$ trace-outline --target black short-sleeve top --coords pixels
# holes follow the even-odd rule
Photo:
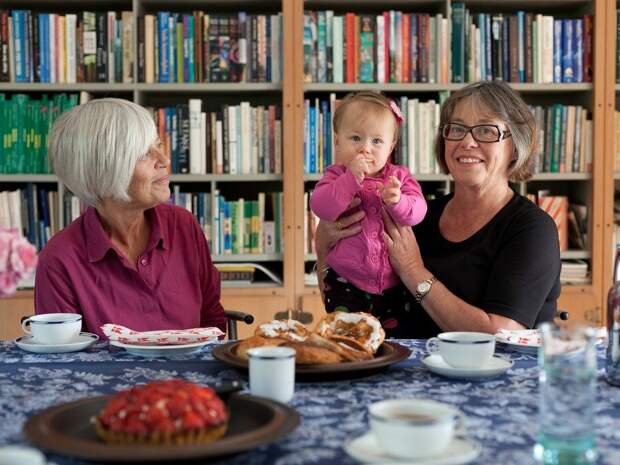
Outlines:
[[[540,322],[552,320],[556,311],[557,299],[560,294],[560,275],[561,263],[557,228],[552,218],[528,199],[515,193],[511,200],[482,228],[463,242],[450,242],[442,236],[439,229],[439,219],[452,194],[430,201],[426,218],[414,230],[426,268],[453,293],[466,302],[487,312],[511,318],[529,328],[536,327]],[[442,331],[421,307],[416,305],[409,330],[412,337],[429,337]]]

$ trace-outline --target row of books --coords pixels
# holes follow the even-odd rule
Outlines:
[[[280,82],[282,78],[282,14],[258,15],[241,12],[233,14],[208,14],[202,11],[184,14],[164,11],[137,17],[137,35],[134,26],[134,14],[130,11],[87,11],[63,14],[17,10],[0,10],[0,82],[29,82],[62,83],[91,82],[127,83],[134,82],[134,62],[136,58],[133,48],[137,36],[137,66],[139,82]]]
[[[550,191],[546,190],[541,190],[535,193],[527,194],[527,197],[551,216],[556,224],[558,231],[559,242],[561,251],[565,251],[570,249],[581,250],[586,250],[588,247],[588,215],[586,206],[582,204],[574,202],[569,202],[568,196],[556,195],[551,195]]]
[[[85,12],[61,14],[34,12],[30,10],[1,10],[0,15],[0,81],[58,83],[94,82],[127,83],[133,81],[133,70],[134,54],[132,48],[134,41],[134,22],[133,13],[129,11],[118,12],[112,11]]]
[[[202,110],[202,99],[190,99],[188,104],[180,104],[173,107],[157,108],[147,107],[152,113],[158,128],[159,136],[171,161],[173,173],[205,174],[209,173],[222,174],[282,173],[282,126],[279,107],[273,105],[252,107],[249,102],[242,102],[238,105],[222,105],[219,111],[207,112]]]
[[[587,250],[588,244],[588,219],[586,206],[578,203],[569,203],[568,197],[551,195],[548,190],[541,190],[534,194],[527,194],[528,198],[551,216],[556,224],[561,252],[569,249],[582,250]],[[311,192],[305,192],[304,197],[304,254],[311,254],[316,253],[315,244],[315,234],[319,219],[310,208],[309,203]],[[435,193],[426,197],[430,200],[435,197]],[[618,238],[620,245],[620,234]]]
[[[592,81],[592,50],[593,16],[567,19],[521,11],[511,15],[505,14],[471,13],[463,3],[454,3],[450,19],[441,14],[413,13],[391,10],[377,15],[348,13],[338,15],[331,10],[319,11],[306,11],[304,17],[304,81],[309,82],[353,83],[357,82],[398,83],[403,82],[442,83],[500,79],[512,82],[555,83]]]
[[[561,284],[574,285],[580,285],[589,284],[591,281],[589,266],[587,262],[583,260],[562,260],[560,278]]]
[[[441,172],[433,154],[434,136],[439,123],[440,103],[432,99],[424,102],[416,98],[401,97],[398,101],[405,119],[401,127],[401,133],[397,151],[394,155],[394,162],[408,167],[413,174],[437,174]],[[334,162],[333,131],[332,121],[334,112],[339,102],[334,93],[330,95],[329,101],[322,101],[317,98],[312,101],[305,99],[304,140],[304,173],[322,173],[327,166]]]
[[[347,13],[339,16],[331,10],[323,11],[306,11],[304,15],[304,81],[309,82],[332,82],[336,83],[375,82],[380,83],[399,82],[450,83],[449,58],[450,48],[448,19],[441,14],[407,13],[391,10],[378,15]]]
[[[241,198],[234,200],[228,200],[217,190],[211,192],[180,192],[180,186],[175,184],[171,200],[174,204],[182,206],[195,215],[202,227],[208,242],[212,254],[232,255],[237,254],[266,254],[281,253],[283,249],[282,235],[283,229],[283,201],[281,192],[258,192],[256,200],[248,200]]]
[[[588,118],[588,110],[580,106],[555,104],[548,107],[535,106],[530,107],[537,121],[539,148],[539,155],[536,160],[535,172],[565,173],[570,172],[592,172],[593,133],[592,120]]]
[[[195,11],[191,14],[174,13],[163,11],[155,15],[148,14],[138,18],[138,78],[140,82],[280,82],[282,78],[282,18],[282,14],[264,15],[248,14],[244,12],[232,14],[208,14],[203,11]]]
[[[514,15],[471,13],[464,3],[454,3],[452,7],[452,82],[468,82],[487,79],[501,79],[512,82],[557,83],[592,82],[592,72],[593,16],[586,16],[575,19],[560,19],[556,17],[519,11]]]
[[[29,95],[21,94],[6,95],[0,93],[0,173],[6,174],[29,173],[49,173],[47,150],[47,141],[50,128],[60,114],[78,104],[78,98],[76,94],[69,95],[60,93],[52,96],[42,95],[39,100],[31,99]]]
[[[537,120],[538,154],[535,167],[535,173],[548,172],[590,172],[592,168],[592,120],[588,118],[588,110],[580,106],[555,104],[548,107],[534,106],[529,107]],[[445,97],[443,91],[439,97],[439,103],[432,99],[422,103],[419,99],[402,96],[396,100],[405,118],[401,128],[400,138],[393,159],[397,163],[408,167],[413,174],[435,174],[441,172],[434,156],[434,141],[439,123],[439,112],[441,103]],[[304,173],[322,173],[327,166],[334,162],[333,131],[333,114],[339,102],[334,93],[330,95],[329,100],[305,99],[305,114]]]
[[[54,234],[61,229],[58,219],[57,209],[58,203],[58,194],[56,190],[47,189],[29,182],[25,189],[19,189],[11,191],[0,191],[0,228],[14,228],[21,232],[26,238],[40,250]]]
[[[283,201],[281,192],[258,193],[256,200],[246,200],[242,198],[229,202],[216,190],[212,193],[190,193],[180,192],[180,186],[175,185],[171,197],[170,202],[183,207],[194,214],[201,225],[213,254],[274,254],[283,252],[282,232],[283,228]],[[54,234],[65,226],[59,223],[58,206],[58,192],[29,182],[24,188],[11,191],[0,191],[0,228],[15,228],[40,250]],[[77,197],[68,192],[63,199],[64,224],[68,225],[83,213],[85,206]]]

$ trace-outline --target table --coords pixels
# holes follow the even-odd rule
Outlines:
[[[458,406],[467,416],[470,435],[482,445],[483,451],[476,464],[526,465],[534,462],[531,455],[537,432],[538,392],[538,370],[535,356],[504,351],[516,363],[506,375],[481,381],[453,380],[439,377],[427,371],[420,361],[426,356],[424,340],[399,340],[413,351],[411,357],[383,372],[362,379],[332,382],[297,383],[295,396],[291,404],[301,414],[302,422],[297,429],[279,442],[238,455],[220,462],[235,465],[357,464],[342,449],[343,442],[367,432],[368,426],[366,405],[387,398],[429,398]],[[210,346],[196,354],[171,358],[145,359],[127,353],[106,343],[99,343],[85,351],[65,354],[33,354],[22,351],[11,342],[1,342],[0,347],[0,445],[22,444],[21,427],[25,420],[35,412],[53,405],[95,395],[110,394],[133,385],[159,379],[182,378],[201,384],[213,384],[235,380],[248,381],[244,374],[213,359]],[[600,464],[620,464],[620,389],[608,385],[602,378],[602,352],[599,352],[599,370],[597,416],[596,421]],[[68,465],[86,463],[62,456],[48,455],[49,464]]]

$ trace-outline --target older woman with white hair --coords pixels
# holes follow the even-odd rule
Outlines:
[[[384,252],[402,281],[402,292],[394,300],[391,311],[378,315],[389,337],[424,338],[446,331],[472,331],[494,333],[501,328],[515,330],[535,327],[539,322],[553,320],[560,291],[560,256],[558,234],[552,218],[533,203],[513,190],[509,183],[523,181],[531,178],[536,146],[536,122],[526,103],[509,85],[501,81],[485,81],[468,85],[452,94],[442,105],[439,130],[436,136],[435,157],[443,171],[452,175],[454,183],[453,193],[430,201],[426,218],[414,228],[396,225],[384,211]],[[359,211],[332,223],[321,221],[317,233],[318,272],[324,274],[327,251],[340,239],[360,232],[359,221],[365,212]],[[329,289],[325,289],[325,298],[329,298]]]
[[[219,274],[213,265],[203,231],[192,214],[184,209],[167,203],[170,195],[168,167],[170,161],[163,150],[151,115],[141,106],[122,99],[106,98],[81,105],[62,115],[55,123],[49,136],[49,158],[54,171],[67,188],[89,206],[82,215],[50,240],[40,254],[35,286],[35,313],[67,312],[82,314],[85,330],[104,336],[100,328],[104,323],[116,323],[138,331],[216,326],[224,332],[227,320],[220,300],[220,285]]]

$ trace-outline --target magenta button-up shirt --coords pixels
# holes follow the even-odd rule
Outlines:
[[[226,318],[220,300],[220,280],[218,271],[213,265],[203,232],[192,214],[183,208],[171,205],[160,205],[146,211],[151,230],[148,245],[137,261],[137,269],[114,247],[105,233],[95,209],[91,208],[50,240],[41,252],[37,268],[35,288],[35,310],[37,314],[59,312],[79,313],[83,315],[83,330],[95,333],[105,339],[100,327],[106,323],[116,323],[138,331],[216,326],[226,332]]]
[[[361,197],[361,207],[367,215],[361,220],[362,232],[340,240],[328,254],[326,262],[334,271],[360,289],[373,294],[379,294],[399,283],[399,278],[391,266],[382,236],[384,229],[381,210],[386,209],[397,224],[412,226],[422,221],[426,213],[427,207],[420,185],[403,166],[388,164],[377,177],[367,178],[360,184],[352,173],[342,165],[333,165],[328,167],[323,177],[316,186],[311,198],[310,205],[315,214],[322,219],[334,221],[346,210],[354,197]],[[379,183],[386,184],[390,175],[397,177],[401,183],[401,197],[399,202],[393,205],[383,205]]]

